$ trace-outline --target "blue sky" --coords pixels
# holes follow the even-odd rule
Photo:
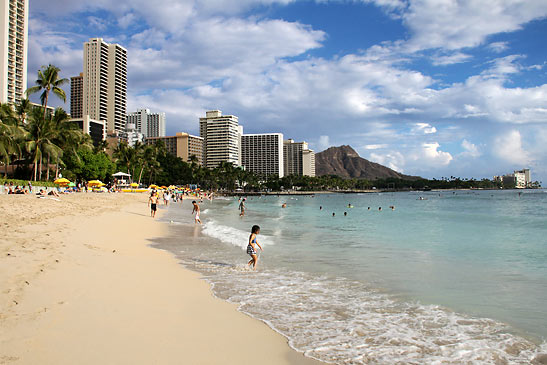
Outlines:
[[[33,0],[30,5],[29,80],[34,80],[33,70],[48,62],[61,67],[64,77],[76,76],[82,69],[83,42],[93,36],[121,44],[128,49],[128,111],[143,107],[167,113],[167,133],[185,131],[198,134],[198,119],[208,109],[221,109],[224,113],[237,115],[247,133],[280,132],[287,138],[308,141],[316,151],[348,143],[364,157],[406,173],[432,178],[451,176],[483,178],[526,167],[532,168],[533,178],[547,183],[547,4],[544,0],[308,0],[212,0],[208,1],[178,0],[121,0],[115,1]]]

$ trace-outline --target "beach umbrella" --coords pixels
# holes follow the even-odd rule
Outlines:
[[[149,186],[149,189],[155,189],[159,188],[157,185],[153,184]]]
[[[138,183],[131,183],[130,186],[133,187],[138,187]]]
[[[161,189],[167,189],[167,187],[165,186],[161,186]]]
[[[172,185],[167,188],[171,190],[177,189],[177,187],[173,185]]]
[[[74,187],[77,185],[73,182],[71,182],[67,185],[70,187]]]
[[[91,186],[101,186],[106,185],[101,182],[102,181],[96,180],[92,180],[88,182],[88,185]]]
[[[64,178],[59,178],[54,181],[55,184],[63,185],[68,184],[71,182],[68,179]]]
[[[116,173],[111,176],[116,177],[130,177],[131,175],[127,173],[119,172]]]

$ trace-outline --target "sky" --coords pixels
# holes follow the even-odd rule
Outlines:
[[[225,114],[237,115],[246,133],[283,133],[284,137],[307,141],[317,153],[331,146],[350,145],[363,157],[404,173],[428,178],[457,177],[490,178],[524,168],[531,168],[533,180],[547,182],[547,0],[206,0],[93,0],[32,0],[30,5],[29,50],[29,87],[34,83],[36,70],[50,63],[60,67],[62,77],[76,76],[82,71],[83,43],[94,36],[128,49],[128,112],[143,108],[166,113],[168,136],[183,131],[199,135],[198,119],[208,110],[219,109]],[[54,105],[70,109],[68,104],[55,100]]]

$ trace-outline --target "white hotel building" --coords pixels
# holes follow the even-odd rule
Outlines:
[[[283,153],[284,155],[284,170],[286,175],[291,175],[308,176],[315,177],[315,155],[314,151],[308,148],[308,144],[305,142],[295,142],[292,138],[284,141]]]
[[[28,26],[29,0],[2,0],[0,3],[0,45],[1,49],[0,58],[0,103],[18,103],[21,99],[25,98],[25,93],[27,86],[27,61],[28,39]]]
[[[240,140],[242,133],[242,128],[239,124],[237,116],[229,115],[223,115],[220,110],[206,111],[206,117],[199,119],[200,125],[200,135],[203,139],[203,158],[204,166],[208,168],[215,168],[222,162],[229,162],[236,166],[241,166],[241,151]]]
[[[284,176],[283,136],[281,133],[271,133],[269,134],[245,134],[241,136],[241,164],[247,170],[262,176],[277,175],[279,178]]]
[[[145,138],[160,137],[165,137],[166,133],[166,122],[165,113],[151,113],[149,109],[143,109],[138,109],[137,112],[127,114],[127,124],[133,124],[135,127],[137,132],[141,133]]]

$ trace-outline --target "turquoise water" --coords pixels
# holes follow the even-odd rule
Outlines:
[[[546,352],[547,321],[547,194],[541,190],[519,192],[513,191],[472,191],[412,193],[336,194],[310,196],[248,197],[246,217],[238,217],[237,199],[231,198],[202,203],[204,227],[191,227],[190,203],[172,205],[165,219],[171,222],[173,237],[162,245],[176,254],[189,266],[201,272],[213,285],[217,296],[240,304],[241,310],[265,321],[288,338],[291,346],[313,357],[326,361],[350,363],[464,361],[492,362],[503,361],[527,363],[540,352]],[[262,227],[258,240],[263,246],[257,274],[247,271],[245,249],[250,228],[254,223]],[[175,237],[192,231],[192,239],[183,244]]]

